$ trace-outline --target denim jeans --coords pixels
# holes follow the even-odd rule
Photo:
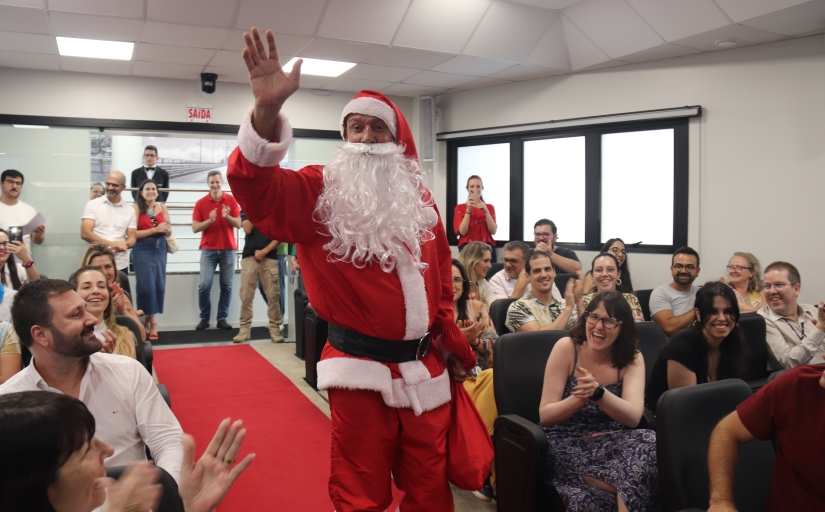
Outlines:
[[[227,250],[210,250],[206,249],[201,251],[200,270],[200,279],[198,293],[200,312],[200,318],[209,321],[211,310],[211,290],[216,267],[220,265],[220,294],[217,315],[217,321],[227,319],[232,290],[232,280],[234,272],[237,251],[233,249]]]

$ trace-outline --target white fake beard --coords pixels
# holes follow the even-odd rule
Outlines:
[[[422,198],[425,188],[417,161],[404,157],[404,147],[393,143],[370,144],[348,143],[335,150],[336,156],[326,167],[324,173],[324,189],[316,205],[314,218],[326,226],[332,239],[324,248],[330,252],[329,261],[349,262],[358,268],[364,268],[369,262],[378,262],[385,272],[391,272],[401,260],[410,256],[419,269],[427,266],[421,263],[421,244],[435,238],[430,229],[438,222],[432,199],[426,201]]]

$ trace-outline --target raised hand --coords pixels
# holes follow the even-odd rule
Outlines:
[[[163,489],[157,482],[160,476],[159,469],[147,462],[139,462],[128,467],[118,481],[107,478],[104,483],[108,488],[108,510],[112,512],[135,511],[143,512],[156,509]]]
[[[29,255],[26,246],[22,242],[18,241],[14,241],[8,244],[8,252],[14,255],[23,262],[25,263],[29,261]]]
[[[251,33],[243,33],[246,47],[243,51],[243,58],[249,72],[250,84],[255,100],[252,122],[255,130],[263,139],[273,140],[277,134],[278,122],[278,114],[284,102],[299,88],[302,59],[296,62],[288,77],[283,71],[277,51],[274,35],[270,30],[265,31],[268,48],[268,55],[257,28],[253,27]]]
[[[582,297],[583,291],[583,285],[584,279],[581,271],[576,271],[577,277],[574,279],[570,279],[573,283],[574,289],[573,287],[574,297],[576,302],[580,301]]]
[[[230,419],[226,418],[221,423],[212,440],[204,453],[196,463],[194,459],[195,453],[195,441],[191,435],[185,434],[182,439],[184,451],[179,484],[179,490],[186,512],[212,512],[222,502],[233,483],[255,458],[255,454],[249,454],[233,468],[234,463],[245,437],[246,429],[241,428],[243,422],[239,419],[230,425]]]
[[[574,388],[571,394],[582,399],[588,400],[599,386],[592,374],[586,369],[580,366],[576,366],[577,384]]]
[[[102,345],[100,352],[107,353],[113,353],[116,345],[117,337],[112,331],[108,330],[102,333],[103,339],[99,341],[101,341]]]
[[[209,219],[214,222],[216,220],[217,216],[217,208],[212,210],[211,210],[209,214]]]
[[[576,287],[575,282],[576,280],[572,278],[569,278],[565,287],[564,298],[566,307],[572,307],[576,304],[577,300],[575,294],[575,289]]]

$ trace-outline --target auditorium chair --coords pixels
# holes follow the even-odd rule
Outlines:
[[[497,333],[500,336],[510,332],[512,332],[505,326],[507,313],[509,306],[518,299],[506,298],[508,299],[498,299],[492,303],[490,310],[490,317]]]
[[[298,288],[294,292],[295,322],[296,356],[303,360],[305,357],[305,345],[303,320],[305,308],[307,307],[308,301],[306,293],[303,289]]]
[[[129,299],[129,300],[133,302],[132,297],[131,288],[127,273],[123,271],[118,271],[118,278],[119,284],[124,293]]]
[[[569,279],[574,278],[574,280],[577,276],[576,274],[566,273],[557,273],[554,282],[560,293],[562,297],[564,297],[566,285]]]
[[[504,334],[496,343],[494,351],[495,368],[494,393],[499,416],[495,421],[494,441],[497,488],[497,511],[505,512],[564,511],[564,505],[550,482],[546,469],[548,442],[546,435],[538,425],[539,418],[538,414],[546,363],[555,343],[569,334],[563,330]]]
[[[492,263],[491,266],[486,275],[486,280],[489,282],[494,275],[500,271],[503,270],[504,264],[502,263]]]
[[[328,323],[319,317],[312,306],[308,305],[305,310],[303,319],[305,344],[305,361],[306,375],[305,379],[310,386],[317,390],[317,364],[320,360],[322,351],[327,341],[328,333]]]
[[[661,348],[667,341],[667,337],[661,328],[657,323],[649,321],[636,323],[638,342],[638,346],[643,358],[645,365],[645,390],[649,385],[651,380],[653,368],[659,354]],[[646,402],[646,407],[651,413],[655,412],[655,404],[650,404]],[[654,427],[654,424],[649,424],[650,429]]]
[[[645,321],[651,321],[652,319],[649,306],[650,296],[653,290],[651,289],[646,289],[644,290],[636,290],[631,293],[636,296],[636,297],[640,303],[643,315]]]
[[[661,487],[667,512],[674,512],[692,508],[707,509],[709,505],[708,448],[711,433],[720,420],[735,410],[737,405],[751,396],[752,392],[748,384],[737,378],[668,390],[660,397],[657,407],[657,453]],[[741,512],[764,512],[775,453],[769,441],[755,441],[744,445],[740,448],[735,478],[734,495],[737,508]]]
[[[768,349],[766,338],[766,326],[764,318],[760,315],[756,313],[741,314],[738,324],[742,330],[745,338],[745,353],[746,375],[747,381],[753,391],[755,391],[762,387],[766,382],[769,374],[768,369]]]
[[[175,480],[167,471],[162,468],[158,467],[160,471],[160,478],[158,483],[162,486],[163,490],[158,506],[152,512],[184,512],[184,506],[178,491],[178,486]],[[111,478],[118,480],[122,475],[126,468],[126,466],[106,467],[106,475]]]

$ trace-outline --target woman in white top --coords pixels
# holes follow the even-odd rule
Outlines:
[[[492,288],[485,278],[492,265],[491,264],[492,253],[490,245],[480,242],[469,242],[464,248],[458,256],[458,260],[463,266],[467,274],[468,280],[470,284],[470,299],[481,301],[488,309],[496,298]]]

